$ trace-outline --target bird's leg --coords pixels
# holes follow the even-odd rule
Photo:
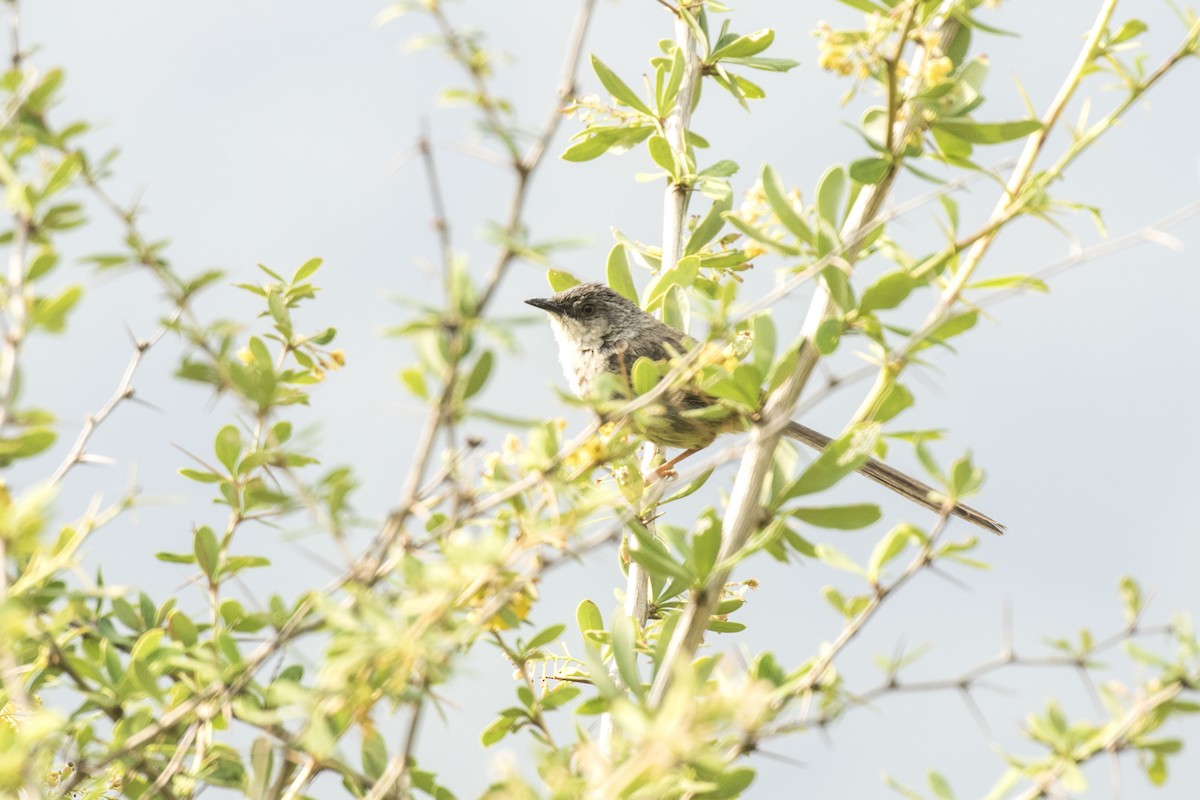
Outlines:
[[[677,477],[677,473],[673,467],[686,458],[698,452],[700,448],[686,450],[642,477],[648,484],[655,478],[672,478]]]

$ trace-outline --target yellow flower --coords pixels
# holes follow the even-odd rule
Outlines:
[[[747,259],[753,259],[763,255],[767,252],[765,248],[761,243],[754,241],[749,241],[743,248],[743,252]]]
[[[249,347],[245,346],[238,350],[236,354],[238,359],[245,365],[251,365],[254,361],[254,357]]]
[[[331,360],[339,367],[344,366],[346,361],[344,351],[341,349],[335,349],[329,353]]]
[[[953,64],[951,60],[945,56],[935,58],[931,58],[926,62],[924,72],[924,79],[927,84],[932,86],[942,83],[953,70]]]

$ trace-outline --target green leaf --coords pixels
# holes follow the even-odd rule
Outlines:
[[[564,631],[566,627],[564,624],[555,624],[544,629],[537,634],[527,642],[524,646],[527,651],[532,651],[557,639]]]
[[[30,264],[25,277],[26,282],[32,282],[46,275],[58,264],[59,258],[57,252],[48,246],[44,246],[38,252]]]
[[[955,315],[941,322],[930,331],[915,350],[920,350],[936,344],[945,345],[946,340],[963,333],[972,328],[977,323],[978,313],[972,310]]]
[[[491,350],[485,350],[474,365],[467,379],[464,389],[463,399],[469,399],[478,393],[486,383],[492,369],[494,361],[494,356]]]
[[[830,545],[818,544],[815,548],[816,558],[821,561],[837,569],[865,576],[864,570],[845,554]]]
[[[724,213],[729,211],[732,206],[731,196],[714,202],[707,214],[701,219],[692,232],[686,244],[684,251],[685,256],[695,254],[716,237],[724,226]]]
[[[654,135],[649,138],[647,145],[652,160],[674,178],[677,177],[678,167],[671,147],[663,136]]]
[[[638,671],[636,650],[637,634],[635,623],[631,617],[618,608],[614,615],[612,627],[612,651],[620,675],[625,685],[640,698],[644,693],[645,689]]]
[[[578,604],[576,612],[576,620],[581,632],[586,635],[589,631],[604,630],[604,622],[597,605],[593,601],[585,599]]]
[[[242,442],[240,433],[234,425],[227,425],[220,430],[216,436],[214,450],[218,459],[231,473],[235,471],[242,447]]]
[[[880,425],[876,423],[864,423],[856,426],[831,443],[806,469],[800,476],[785,489],[780,500],[784,501],[830,488],[847,475],[855,471],[870,458],[880,437]]]
[[[817,206],[819,217],[830,225],[835,230],[839,227],[841,216],[841,207],[846,187],[846,173],[840,165],[834,165],[827,169],[820,179],[817,189]]]
[[[891,309],[900,305],[919,284],[906,270],[898,269],[886,273],[881,276],[864,292],[858,308],[860,313],[865,314],[884,309]]]
[[[633,281],[625,247],[618,243],[610,250],[607,261],[606,275],[608,286],[625,298],[636,304],[638,303],[638,295]]]
[[[744,221],[735,212],[726,212],[722,216],[729,224],[748,237],[766,246],[771,249],[789,256],[795,256],[801,253],[799,248],[772,237],[764,231]]]
[[[65,328],[67,315],[80,299],[83,291],[81,286],[74,285],[66,288],[52,298],[40,298],[34,302],[28,323],[30,328],[40,327],[52,333],[61,333]]]
[[[417,367],[410,367],[400,371],[400,379],[413,394],[424,400],[430,399],[423,372]]]
[[[28,458],[38,455],[52,446],[57,438],[57,434],[49,428],[37,427],[23,432],[13,438],[0,439],[0,465],[6,465],[17,459]]]
[[[871,185],[880,183],[888,173],[891,166],[891,159],[884,157],[870,157],[857,160],[851,163],[849,167],[849,174],[851,179],[865,185]]]
[[[858,306],[847,274],[840,266],[831,265],[824,268],[821,272],[821,276],[824,280],[827,290],[838,307],[844,311],[853,311]]]
[[[935,797],[939,800],[954,800],[954,795],[949,784],[943,776],[935,771],[930,771],[928,775],[928,780]]]
[[[48,179],[42,191],[42,197],[48,197],[66,189],[80,172],[82,167],[82,160],[80,154],[73,151],[58,163]]]
[[[810,508],[799,508],[790,510],[789,514],[811,525],[842,530],[853,530],[869,526],[879,520],[882,515],[879,506],[872,504],[854,504],[852,505]]]
[[[820,324],[814,338],[814,343],[822,355],[829,355],[835,351],[840,341],[841,335],[846,331],[846,323],[844,319],[835,318],[825,320]]]
[[[509,732],[512,728],[515,720],[512,717],[500,716],[485,728],[481,735],[481,742],[484,747],[488,747],[502,740]]]
[[[635,395],[639,396],[652,390],[657,384],[659,380],[659,368],[656,362],[642,355],[636,360],[631,371],[631,379]]]
[[[630,555],[632,559],[648,569],[654,575],[677,578],[691,584],[696,578],[684,565],[677,562],[665,548],[641,525],[632,520],[630,526],[636,540],[636,546],[630,548]]]
[[[804,242],[812,244],[814,239],[812,230],[796,210],[788,196],[781,179],[774,169],[765,163],[761,172],[761,180],[765,195],[772,210],[787,230]]]
[[[706,62],[711,64],[723,58],[744,58],[753,56],[767,49],[774,40],[774,31],[770,29],[764,29],[739,37],[733,41],[713,51]]]
[[[222,480],[221,476],[215,474],[210,472],[197,470],[188,468],[182,468],[178,471],[181,475],[191,480],[203,483],[216,483]]]
[[[1033,119],[998,123],[985,123],[955,120],[939,120],[934,126],[935,133],[939,129],[967,142],[978,144],[993,144],[1022,138],[1042,129],[1042,122]]]
[[[1122,24],[1118,30],[1108,41],[1108,45],[1111,46],[1122,43],[1134,38],[1149,29],[1148,25],[1140,19],[1131,19]]]
[[[208,578],[213,581],[219,565],[219,546],[217,538],[213,530],[205,525],[196,529],[194,536],[194,551],[197,563]]]
[[[383,773],[387,766],[388,760],[387,746],[383,736],[375,728],[364,725],[361,749],[361,759],[364,773],[373,780],[377,780]]]
[[[630,127],[624,126],[608,126],[590,127],[584,130],[584,137],[567,148],[560,157],[564,160],[574,162],[581,162],[595,159],[609,150],[624,151],[646,139],[655,131],[654,127],[647,125]]]
[[[878,422],[887,422],[915,403],[913,395],[904,385],[893,382],[883,395],[868,419]]]
[[[321,267],[323,260],[319,258],[312,258],[305,262],[302,266],[298,268],[292,279],[292,285],[299,284],[312,275]]]
[[[547,280],[552,289],[556,294],[579,284],[580,280],[570,273],[558,270],[551,269],[547,271]]]
[[[655,116],[646,104],[616,74],[594,55],[591,59],[592,65],[603,86],[615,99],[624,104],[651,117]]]
[[[539,701],[542,708],[546,710],[551,710],[571,701],[581,693],[581,690],[577,687],[565,684],[561,684],[546,693]]]
[[[977,281],[967,285],[966,289],[1026,289],[1043,293],[1049,293],[1049,288],[1045,281],[1029,275],[1008,275]]]
[[[776,345],[776,331],[771,315],[767,313],[761,313],[752,318],[751,323],[753,335],[752,363],[760,375],[764,377],[768,375],[773,364]]]
[[[905,550],[913,536],[915,530],[911,525],[904,523],[893,528],[875,545],[868,563],[867,576],[869,581],[873,584],[877,584],[883,567],[898,556]]]
[[[676,46],[672,53],[672,59],[669,69],[668,78],[661,97],[659,107],[660,115],[666,117],[672,109],[685,72],[685,66],[682,48]]]
[[[1119,592],[1124,606],[1126,620],[1131,623],[1138,618],[1143,608],[1142,593],[1139,585],[1134,579],[1128,576],[1123,576],[1119,583]]]
[[[662,303],[663,321],[672,327],[686,334],[690,331],[691,306],[690,301],[686,292],[680,285],[676,284],[669,287]]]

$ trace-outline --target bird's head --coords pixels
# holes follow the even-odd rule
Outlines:
[[[524,302],[549,313],[551,322],[560,347],[572,346],[580,350],[598,350],[605,342],[610,343],[633,335],[644,325],[643,318],[648,316],[636,305],[605,285],[598,283],[583,283],[558,293],[549,298],[531,298]]]

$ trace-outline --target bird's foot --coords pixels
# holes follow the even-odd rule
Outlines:
[[[674,468],[674,464],[668,463],[660,466],[643,475],[643,481],[648,484],[660,479],[672,480],[678,477],[678,473]]]

